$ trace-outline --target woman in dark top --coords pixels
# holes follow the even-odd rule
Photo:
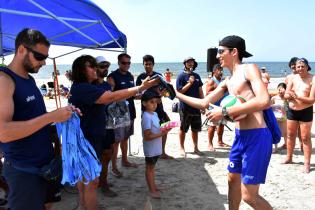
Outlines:
[[[102,150],[101,146],[104,140],[106,141],[105,125],[106,121],[105,104],[124,99],[129,98],[152,86],[157,84],[157,80],[151,80],[147,79],[139,86],[113,92],[105,90],[91,83],[97,79],[96,69],[97,65],[95,58],[89,55],[84,55],[79,57],[73,62],[72,69],[72,76],[73,84],[71,88],[69,102],[81,109],[82,115],[80,118],[81,122],[80,125],[85,137],[93,147],[99,158]],[[96,190],[98,186],[98,178],[84,186],[83,182],[78,183],[78,187],[80,194],[80,207],[84,208],[88,210],[93,210],[98,208],[98,203]]]

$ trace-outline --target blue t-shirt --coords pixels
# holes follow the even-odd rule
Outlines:
[[[80,126],[84,134],[85,138],[91,142],[95,141],[95,139],[100,138],[105,138],[106,120],[106,106],[103,104],[96,104],[97,99],[106,91],[104,89],[92,84],[88,83],[73,83],[70,90],[70,95],[69,102],[80,109],[82,113],[82,116],[80,116]]]
[[[187,73],[186,71],[182,71],[178,76],[176,82],[176,88],[177,90],[181,90],[189,81],[189,78],[191,75],[195,77],[195,81],[194,82],[190,87],[190,88],[183,94],[191,97],[200,98],[199,89],[203,85],[202,81],[200,77],[197,73],[193,72]],[[186,111],[190,113],[200,113],[200,110],[192,107],[181,101],[180,102],[180,109]]]
[[[130,88],[135,86],[134,82],[134,78],[132,74],[129,72],[128,72],[125,74],[120,73],[119,68],[108,75],[108,78],[113,78],[113,79],[115,83],[114,91],[119,90]],[[133,120],[136,118],[136,114],[134,102],[134,97],[132,97],[127,99],[129,108],[130,115],[130,119]]]
[[[7,143],[0,143],[0,146],[4,154],[5,159],[15,165],[21,167],[40,167],[50,162],[53,157],[53,152],[52,139],[50,135],[50,125],[48,125],[28,136],[18,140]],[[15,84],[15,89],[13,94],[14,110],[12,121],[26,121],[35,118],[44,114],[47,112],[43,98],[40,91],[36,85],[35,81],[32,76],[29,75],[29,79],[22,78],[6,67],[0,67],[0,70],[11,76]]]

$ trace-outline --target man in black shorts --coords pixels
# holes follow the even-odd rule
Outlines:
[[[184,149],[185,136],[190,126],[191,126],[191,130],[192,138],[194,146],[194,153],[198,155],[202,155],[198,148],[198,133],[201,129],[201,115],[200,110],[192,107],[185,103],[180,101],[179,111],[181,124],[180,129],[179,135],[180,141],[180,155],[185,157],[185,147]],[[183,62],[184,66],[184,70],[178,75],[176,82],[176,87],[177,91],[185,95],[197,98],[204,98],[202,87],[203,84],[199,75],[194,72],[194,68],[198,65],[194,58],[188,57]]]

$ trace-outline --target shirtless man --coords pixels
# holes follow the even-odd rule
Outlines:
[[[217,131],[218,139],[218,146],[223,147],[230,147],[230,146],[224,143],[223,140],[224,125],[223,123],[215,124],[211,123],[211,124],[208,128],[208,142],[209,140],[208,149],[211,151],[215,151],[214,147],[213,146],[213,140],[215,131]],[[221,64],[218,64],[214,65],[211,79],[210,77],[206,85],[206,95],[210,94],[214,89],[216,89],[222,80],[223,72],[223,68],[219,65]],[[223,97],[214,104],[219,106],[220,102],[222,101]]]
[[[257,66],[253,64],[242,64],[242,59],[251,56],[245,49],[245,40],[237,36],[229,36],[221,40],[219,44],[217,56],[222,67],[228,68],[231,73],[231,77],[225,79],[216,89],[203,99],[191,98],[177,92],[177,97],[181,100],[196,108],[203,109],[208,108],[210,103],[214,102],[221,98],[226,90],[231,94],[243,96],[247,102],[227,108],[223,108],[212,105],[213,109],[207,115],[211,121],[216,122],[223,118],[232,118],[241,114],[247,114],[246,117],[235,123],[236,130],[235,133],[235,140],[231,149],[230,158],[228,179],[229,189],[228,195],[229,203],[229,210],[239,209],[239,204],[242,199],[255,209],[273,209],[270,205],[264,198],[259,195],[259,185],[265,182],[266,175],[272,151],[272,137],[270,132],[265,123],[262,110],[266,109],[270,104],[269,96],[266,88],[261,78],[261,74]]]
[[[311,69],[308,62],[305,58],[301,58],[296,61],[296,68],[297,74],[294,75],[288,78],[288,86],[286,92],[284,96],[289,102],[289,106],[287,114],[287,157],[284,163],[287,164],[292,163],[292,158],[293,152],[295,145],[295,141],[298,129],[300,131],[301,139],[303,145],[304,157],[304,172],[309,173],[310,171],[310,162],[312,150],[311,137],[311,130],[313,118],[313,104],[315,101],[315,84],[315,77],[311,74],[309,72]]]
[[[269,80],[270,80],[270,76],[268,72],[266,72],[266,67],[261,67],[261,72],[262,80],[266,87],[268,88]]]
[[[290,60],[288,65],[292,71],[292,73],[288,75],[285,79],[286,86],[287,84],[288,86],[288,81],[290,77],[293,77],[296,73],[297,75],[296,66],[296,61],[299,59],[296,57],[292,57]],[[301,140],[300,129],[298,129],[298,131],[297,135],[299,139],[301,151],[303,151],[303,144]],[[285,143],[278,149],[282,150],[280,149],[286,149],[287,147],[286,143]]]

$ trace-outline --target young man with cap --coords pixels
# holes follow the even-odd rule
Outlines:
[[[230,147],[230,146],[224,143],[223,140],[224,124],[222,123],[216,124],[218,123],[212,123],[211,121],[211,125],[208,128],[208,142],[209,140],[208,149],[211,151],[215,151],[214,147],[213,146],[213,140],[215,131],[217,131],[218,139],[218,146],[223,147]],[[212,75],[211,79],[210,77],[206,85],[206,95],[210,94],[214,89],[216,89],[222,80],[223,73],[223,69],[220,64],[215,64],[213,68]],[[216,102],[215,105],[219,106],[224,96]],[[228,93],[224,94],[227,95],[227,94]]]
[[[191,132],[194,148],[194,153],[198,155],[202,155],[198,148],[198,132],[201,131],[201,116],[200,109],[197,109],[191,106],[187,103],[181,101],[179,108],[180,119],[181,123],[179,135],[180,143],[180,155],[185,157],[185,147],[184,149],[185,136],[190,126],[191,128]],[[183,94],[191,97],[200,99],[204,98],[202,87],[203,84],[199,75],[193,71],[197,67],[197,63],[194,58],[188,57],[183,62],[184,66],[184,70],[178,76],[176,82],[176,87],[177,91]]]
[[[296,61],[296,69],[297,73],[288,79],[288,85],[284,97],[286,99],[289,101],[289,105],[287,113],[287,157],[284,163],[287,164],[293,163],[292,162],[293,151],[295,146],[295,141],[298,130],[299,130],[304,154],[304,172],[309,173],[310,171],[310,161],[312,152],[311,131],[312,124],[313,118],[313,105],[315,101],[315,77],[308,72],[312,69],[305,58],[301,58]]]
[[[217,58],[219,59],[221,66],[227,68],[231,72],[231,76],[227,78],[212,92],[204,99],[193,99],[178,93],[178,98],[188,104],[196,108],[203,109],[208,108],[209,104],[214,102],[221,98],[227,89],[230,94],[243,96],[247,102],[227,108],[223,108],[215,106],[206,116],[213,122],[217,122],[223,118],[232,118],[241,114],[248,114],[245,118],[235,122],[235,139],[231,149],[230,158],[228,180],[229,190],[228,194],[229,204],[229,210],[239,209],[239,204],[242,199],[255,209],[273,209],[270,205],[264,198],[259,195],[259,190],[260,184],[265,183],[265,180],[272,151],[272,137],[270,132],[265,123],[262,110],[266,109],[270,104],[269,96],[266,88],[261,78],[261,74],[256,64],[243,64],[241,59],[253,56],[246,51],[245,40],[235,35],[226,37],[220,41],[217,54]]]

